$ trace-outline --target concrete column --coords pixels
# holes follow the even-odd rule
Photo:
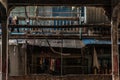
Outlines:
[[[19,44],[18,47],[18,55],[19,67],[19,75],[25,75],[25,69],[26,65],[25,64],[26,62],[25,61],[26,49],[21,47],[23,46]]]
[[[2,42],[0,56],[0,80],[7,80],[8,73],[7,75],[8,71],[8,69],[7,62],[8,60],[7,59],[8,55],[7,57],[8,53],[7,55],[8,51],[8,45],[7,47],[8,43],[7,45],[8,40],[7,31],[7,6],[6,8],[7,4],[6,6],[6,0],[5,1],[1,0],[0,5],[0,20],[2,32]]]
[[[18,61],[19,57],[18,50],[18,46],[16,45],[9,45],[9,58],[10,62],[9,60],[10,63],[9,68],[10,66],[9,70],[10,68],[9,72],[10,71],[9,75],[12,76],[18,76],[19,74],[19,59]]]
[[[12,76],[16,76],[25,75],[25,69],[26,65],[25,64],[26,62],[25,61],[26,49],[24,48],[22,48],[22,46],[18,44],[19,45],[9,45],[9,63],[10,61],[9,66],[10,71],[9,69],[10,72],[9,75]]]
[[[0,57],[0,80],[7,80],[7,77],[8,73],[7,75],[8,71],[8,65],[7,67],[8,63],[8,41],[7,28],[7,19],[5,16],[4,18],[6,18],[6,19],[3,20],[1,24],[2,30],[2,43]]]
[[[119,44],[118,46],[119,38],[118,33],[119,19],[120,11],[119,7],[120,9],[120,4],[116,6],[113,10],[112,16],[111,29],[111,34],[112,48],[112,80],[119,80],[119,52],[118,48]]]
[[[111,80],[117,80],[115,79],[114,78],[114,77],[119,75],[119,57],[118,52],[119,54],[118,47],[118,26],[117,25],[113,23],[112,26],[111,36],[112,46],[112,73],[113,79]]]

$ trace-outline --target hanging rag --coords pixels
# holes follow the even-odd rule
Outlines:
[[[51,59],[50,64],[50,69],[51,71],[55,71],[55,59]]]

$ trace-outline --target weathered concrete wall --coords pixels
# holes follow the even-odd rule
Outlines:
[[[9,48],[9,75],[11,76],[15,76],[24,75],[25,73],[25,66],[26,68],[25,63],[25,52],[26,54],[25,49],[23,49],[21,45],[10,45]]]
[[[18,54],[18,48],[16,46],[12,45],[10,46],[9,47],[9,67],[10,71],[9,69],[10,74],[9,72],[10,75],[15,75],[13,76],[19,75],[19,69],[18,69],[19,67],[18,63],[19,65]]]

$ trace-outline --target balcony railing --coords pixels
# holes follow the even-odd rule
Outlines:
[[[45,38],[44,36],[48,37],[48,38],[52,37],[50,38],[64,38],[68,39],[66,38],[71,39],[69,38],[74,39],[80,39],[80,37],[85,38],[89,37],[87,38],[94,37],[94,38],[101,37],[105,37],[103,38],[107,37],[110,38],[111,34],[111,30],[110,25],[88,25],[84,24],[82,25],[69,25],[57,26],[41,25],[9,25],[9,30],[13,29],[14,30],[10,32],[10,36],[13,36],[10,38],[25,38],[26,35],[28,39],[29,38],[31,37],[38,38]]]

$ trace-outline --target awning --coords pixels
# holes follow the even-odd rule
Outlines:
[[[65,40],[59,40],[52,39],[48,40],[48,41],[51,47],[56,47],[71,48],[81,48],[86,46],[84,45],[95,44],[109,44],[110,46],[111,42],[110,40],[102,40],[90,39],[76,40],[69,40],[65,39],[67,40],[63,39]],[[49,46],[46,40],[44,39],[27,39],[27,42],[28,43],[31,45],[42,46],[49,47]],[[25,39],[16,39],[12,40],[9,40],[9,44],[16,44],[21,43],[25,43],[26,41]],[[119,43],[120,45],[120,42]]]

